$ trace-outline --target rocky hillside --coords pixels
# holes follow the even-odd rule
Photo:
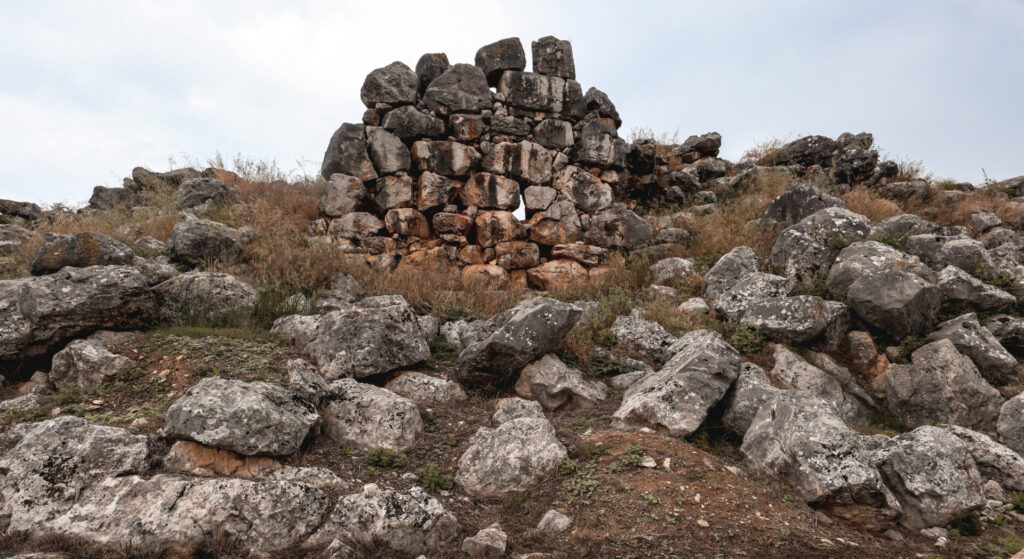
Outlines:
[[[450,64],[445,54],[424,54],[414,69],[396,61],[369,74],[360,93],[367,110],[360,124],[343,123],[328,142],[320,177],[285,181],[269,166],[240,162],[233,169],[134,170],[121,187],[96,187],[88,207],[77,210],[0,200],[0,557],[517,557],[521,558],[640,557],[1011,557],[1024,547],[1024,390],[1019,360],[1024,349],[1024,177],[979,185],[936,180],[911,164],[883,160],[868,133],[808,137],[752,147],[740,162],[718,158],[722,137],[711,131],[675,144],[618,136],[622,120],[608,95],[577,83],[570,44],[549,36],[532,43],[532,73],[519,38],[482,46],[473,64]]]

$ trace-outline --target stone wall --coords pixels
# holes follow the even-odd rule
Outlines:
[[[628,143],[617,134],[622,121],[609,96],[593,87],[586,90],[577,82],[571,44],[550,36],[532,42],[532,72],[526,72],[526,54],[519,38],[508,38],[480,48],[473,64],[450,64],[445,53],[425,53],[413,69],[398,61],[373,71],[366,77],[359,96],[367,108],[360,124],[343,123],[331,138],[320,170],[327,183],[319,208],[322,217],[310,223],[310,236],[340,246],[349,252],[373,256],[374,263],[391,266],[402,260],[412,265],[441,259],[464,267],[463,275],[495,285],[550,287],[552,283],[583,279],[597,271],[610,250],[632,249],[652,241],[653,228],[633,211],[660,205],[714,201],[714,192],[733,187],[754,164],[738,166],[717,157],[722,137],[714,132],[690,138],[678,145],[661,145],[649,140]],[[836,161],[808,161],[827,147],[814,142],[788,157],[804,167],[814,164],[834,165]],[[875,167],[877,152],[873,161],[848,163]]]

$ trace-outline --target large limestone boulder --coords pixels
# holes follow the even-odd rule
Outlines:
[[[747,307],[740,320],[741,324],[759,330],[772,340],[792,344],[806,342],[822,334],[828,325],[825,302],[820,297],[805,295],[790,297],[770,297],[753,302]]]
[[[983,507],[986,501],[982,488],[982,481],[965,444],[958,437],[939,427],[922,425],[913,431],[902,434],[886,442],[875,453],[874,460],[884,482],[901,504],[902,512],[900,523],[909,528],[918,530],[935,526],[943,526]]]
[[[993,480],[1000,484],[1003,488],[1015,491],[1024,490],[1024,457],[1008,447],[1000,444],[984,433],[953,425],[949,425],[944,428],[957,437],[965,444],[983,480]]]
[[[408,171],[411,167],[411,155],[409,150],[398,136],[381,127],[374,126],[366,128],[366,134],[370,156],[379,174],[383,175],[395,173],[402,171]]]
[[[189,265],[196,266],[213,261],[219,261],[230,264],[241,259],[243,252],[242,245],[243,237],[241,232],[221,223],[197,218],[190,214],[186,214],[185,219],[176,224],[172,229],[167,240],[170,259]]]
[[[49,380],[59,390],[69,386],[75,386],[84,393],[114,378],[117,374],[135,365],[134,361],[125,356],[112,353],[100,342],[95,340],[75,340],[53,356],[51,368],[48,376]]]
[[[848,305],[863,321],[883,331],[896,339],[922,334],[937,314],[941,300],[938,288],[933,284],[910,272],[896,266],[885,270],[873,272],[858,278],[850,285],[847,294]]]
[[[570,41],[557,39],[553,36],[546,36],[531,43],[532,51],[533,70],[537,73],[571,79],[575,78],[574,58]]]
[[[822,192],[813,185],[799,182],[788,185],[785,192],[768,203],[761,219],[762,225],[789,227],[818,211],[829,207],[846,208],[845,203],[839,198]]]
[[[709,410],[720,401],[739,374],[739,354],[717,333],[705,330],[688,332],[677,342],[675,355],[657,372],[646,376],[628,388],[623,397],[623,403],[613,415],[613,425],[618,428],[634,426],[651,426],[664,428],[673,436],[686,436],[696,431],[706,418]]]
[[[916,427],[930,421],[947,423],[968,427],[983,425],[996,419],[1003,401],[998,391],[986,382],[969,358],[959,353],[951,341],[945,339],[926,344],[912,353],[910,365],[892,365],[886,377],[886,397],[888,406],[906,426]]]
[[[410,400],[383,388],[359,382],[349,377],[331,382],[328,396],[320,409],[326,435],[339,444],[362,449],[385,448],[396,450],[405,450],[413,445],[417,436],[423,431],[423,424],[417,406]]]
[[[738,282],[748,275],[758,271],[759,261],[752,248],[745,246],[738,246],[731,250],[720,258],[708,271],[704,276],[705,290],[704,296],[713,300],[731,288]]]
[[[864,241],[851,244],[840,252],[828,273],[827,286],[831,293],[839,297],[845,297],[851,284],[860,277],[897,267],[914,274],[928,282],[935,282],[935,274],[916,257],[904,253],[888,245],[875,241]]]
[[[34,259],[30,266],[30,270],[33,275],[39,275],[53,273],[65,267],[87,267],[97,265],[118,265],[131,264],[134,259],[134,251],[129,247],[109,236],[99,233],[89,233],[70,235],[47,233],[44,237],[44,241],[37,251]]]
[[[817,165],[827,168],[832,166],[832,157],[838,146],[835,140],[824,136],[814,135],[801,138],[787,144],[781,148],[775,159],[775,165],[800,165],[806,167]]]
[[[372,109],[379,103],[396,106],[415,103],[419,85],[419,79],[414,71],[404,64],[396,61],[384,67],[375,69],[366,76],[360,92],[360,97],[365,106]]]
[[[974,313],[969,313],[939,324],[929,339],[949,339],[959,352],[970,358],[986,381],[995,386],[1001,386],[1017,382],[1019,365],[1016,359],[1004,348],[990,331],[980,325]]]
[[[477,327],[480,331],[472,342],[464,345],[456,361],[457,379],[465,384],[480,385],[498,385],[510,383],[516,374],[531,361],[555,350],[582,315],[582,311],[575,306],[545,297],[538,297],[521,302],[514,308],[494,316]]]
[[[552,180],[552,189],[561,194],[583,212],[592,213],[600,211],[610,207],[614,201],[613,191],[609,185],[579,166],[568,165],[554,173]]]
[[[871,453],[879,444],[874,439],[860,435],[839,418],[833,406],[811,396],[787,392],[777,395],[758,411],[744,437],[740,450],[749,465],[756,469],[780,478],[790,486],[798,498],[824,509],[834,516],[849,519],[858,524],[877,529],[888,527],[898,514],[899,505],[883,483],[878,471],[871,462]]]
[[[423,95],[423,101],[428,109],[448,114],[463,112],[476,113],[492,107],[492,95],[484,71],[476,66],[465,64],[456,64],[443,72],[428,85]]]
[[[546,184],[552,181],[552,173],[553,153],[539,144],[525,140],[520,142],[502,142],[494,146],[481,161],[481,167],[486,171],[511,177],[517,180],[532,184]]]
[[[653,229],[651,225],[623,204],[616,203],[605,209],[600,211],[592,217],[590,227],[584,235],[584,241],[589,244],[607,248],[634,248],[650,240],[653,236]]]
[[[1016,302],[1016,298],[1006,291],[985,283],[957,267],[948,265],[939,272],[937,282],[943,300],[955,304],[959,304],[980,311],[996,311],[1009,306]]]
[[[406,105],[391,110],[384,115],[381,125],[384,129],[394,134],[404,141],[409,141],[422,138],[435,138],[442,135],[444,128],[444,122],[440,119],[430,115],[410,105]]]
[[[387,383],[386,388],[396,394],[410,400],[419,406],[427,406],[451,403],[466,400],[468,396],[459,384],[447,379],[414,371],[403,373]]]
[[[553,474],[567,457],[567,451],[557,437],[554,429],[546,419],[532,418],[511,419],[495,428],[481,427],[470,440],[469,446],[459,459],[455,482],[467,493],[475,497],[494,497],[509,493],[526,491],[543,477]]]
[[[663,363],[672,357],[672,347],[678,341],[676,337],[668,333],[660,324],[644,318],[635,311],[631,314],[617,317],[610,328],[615,337],[615,345],[617,349],[630,353],[658,364]]]
[[[168,409],[164,429],[165,437],[187,439],[209,446],[226,449],[245,455],[287,455],[295,453],[319,417],[312,405],[295,397],[281,386],[263,382],[247,382],[218,378],[205,378],[190,389]]]
[[[328,180],[335,172],[355,177],[364,181],[372,180],[377,178],[377,173],[367,153],[367,144],[365,136],[365,128],[362,124],[343,123],[332,136],[326,150],[321,168],[321,175]]]
[[[582,372],[566,365],[555,354],[548,354],[523,369],[515,386],[516,393],[524,398],[537,400],[546,410],[553,410],[567,404],[575,406],[589,406],[606,398],[605,387],[601,382],[585,380]]]
[[[695,270],[693,259],[676,257],[664,258],[651,265],[648,271],[652,285],[661,285],[672,280],[681,279],[685,278],[693,274]]]
[[[234,317],[243,317],[251,315],[255,309],[258,301],[258,294],[249,284],[229,274],[224,273],[193,271],[178,275],[153,287],[161,304],[159,314],[163,320],[171,322],[193,319],[200,319],[219,324]]]
[[[1001,406],[998,417],[997,430],[1001,442],[1019,454],[1024,455],[1024,392],[1009,399]]]
[[[66,268],[54,274],[40,277],[0,281],[0,316],[5,317],[0,323],[0,362],[38,355],[74,336],[103,328],[138,328],[156,311],[156,300],[143,275],[135,268],[124,266],[94,266],[86,268]]]
[[[292,319],[283,318],[276,321],[272,331],[285,334],[317,363],[323,376],[331,380],[344,376],[363,378],[419,363],[430,357],[430,350],[412,309],[402,296],[377,296],[347,305],[316,318]]]
[[[574,80],[528,72],[506,71],[501,76],[497,87],[498,93],[504,96],[512,114],[522,116],[566,117],[576,121],[583,116],[585,105],[582,89],[579,83]]]
[[[870,422],[871,414],[862,401],[852,394],[847,394],[842,379],[806,361],[796,353],[780,345],[775,348],[773,355],[775,363],[772,372],[773,376],[792,389],[818,398],[834,406],[836,413],[848,423],[854,425],[866,425]]]
[[[419,140],[414,143],[411,150],[411,154],[420,172],[431,172],[448,177],[467,177],[479,162],[481,157],[480,153],[474,148],[458,142]]]
[[[459,191],[459,199],[463,205],[476,207],[482,209],[515,210],[520,204],[520,188],[518,182],[510,178],[486,172],[479,172],[474,174]]]
[[[772,385],[770,380],[762,368],[752,363],[741,363],[738,376],[728,397],[722,419],[723,425],[738,436],[743,437],[749,428],[761,407],[765,405],[783,390]]]
[[[148,199],[144,195],[127,188],[119,187],[111,188],[103,186],[94,186],[92,195],[89,200],[89,208],[99,210],[110,210],[116,208],[137,206],[144,205]]]
[[[197,178],[188,180],[182,183],[173,194],[173,198],[176,208],[182,210],[194,208],[205,205],[209,206],[218,205],[230,202],[236,202],[238,198],[238,188],[229,188],[226,184],[216,178]]]
[[[476,66],[480,68],[484,73],[490,86],[496,86],[501,74],[506,70],[512,70],[521,71],[525,69],[526,65],[525,51],[518,37],[510,37],[481,47],[476,53],[474,61]]]
[[[28,243],[34,236],[33,232],[17,225],[9,224],[0,224],[0,257],[15,252]]]
[[[788,278],[760,272],[754,272],[747,275],[735,283],[716,298],[713,303],[714,309],[730,321],[740,321],[748,308],[759,301],[775,297],[785,296],[794,287],[794,281]]]
[[[787,228],[780,234],[773,247],[770,257],[771,266],[781,275],[801,281],[812,280],[818,275],[826,273],[833,257],[833,247],[857,241],[867,237],[871,229],[871,222],[865,217],[843,208],[829,207],[818,211]]]
[[[328,544],[337,539],[352,541],[363,546],[382,546],[395,551],[412,555],[433,552],[457,537],[459,533],[459,526],[456,518],[442,504],[419,487],[413,487],[406,491],[385,489],[373,484],[364,485],[361,492],[341,498],[317,533],[308,542],[315,545]]]
[[[1010,315],[1000,314],[989,317],[984,324],[985,328],[990,331],[1000,343],[1006,349],[1016,356],[1024,355],[1024,320]]]

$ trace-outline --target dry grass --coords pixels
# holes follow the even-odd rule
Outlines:
[[[663,131],[656,131],[652,128],[648,127],[634,127],[628,132],[627,141],[631,142],[635,142],[643,140],[651,140],[660,145],[673,145],[680,143],[678,128],[674,132]]]
[[[742,158],[754,160],[758,165],[767,166],[775,165],[778,154],[781,150],[790,140],[780,138],[773,138],[758,143],[748,149],[742,154]]]
[[[862,187],[857,187],[843,195],[841,197],[846,204],[848,209],[852,211],[866,216],[873,221],[879,221],[897,215],[904,213],[897,203],[877,196],[869,189]]]

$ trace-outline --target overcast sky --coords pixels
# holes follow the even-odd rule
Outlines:
[[[626,1],[380,2],[164,1],[1,1],[0,9],[0,197],[48,203],[87,200],[94,185],[116,186],[137,165],[166,171],[171,161],[203,163],[216,152],[276,161],[282,169],[316,171],[331,133],[344,121],[360,122],[359,89],[367,72],[398,59],[412,67],[424,52],[446,52],[451,62],[472,62],[477,47],[511,35],[521,37],[529,58],[531,40],[550,34],[573,42],[578,81],[608,92],[624,120],[623,135],[636,126],[685,136],[715,130],[723,135],[723,157],[735,160],[753,143],[775,137],[869,131],[889,157],[919,160],[936,176],[980,182],[983,168],[992,179],[1024,174],[1024,0],[657,2]]]

